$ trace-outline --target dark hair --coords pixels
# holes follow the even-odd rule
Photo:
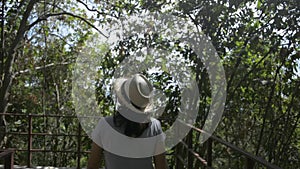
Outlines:
[[[113,121],[115,126],[120,127],[124,125],[125,126],[124,131],[123,131],[126,136],[133,137],[138,137],[142,135],[142,134],[145,130],[148,127],[149,123],[140,123],[134,122],[128,119],[123,116],[118,112],[116,112],[115,114],[114,112]]]

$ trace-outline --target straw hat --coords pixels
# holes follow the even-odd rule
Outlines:
[[[114,84],[114,88],[117,98],[118,103],[119,105],[117,110],[118,110],[120,114],[121,114],[128,119],[132,121],[139,122],[139,123],[148,122],[150,119],[150,114],[152,111],[151,101],[153,88],[152,84],[149,81],[144,75],[140,74],[136,74],[129,78],[117,78]]]

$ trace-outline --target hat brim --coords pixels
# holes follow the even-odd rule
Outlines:
[[[142,123],[150,122],[150,114],[152,111],[152,107],[150,103],[142,110],[137,108],[131,103],[128,95],[129,91],[128,82],[128,78],[119,78],[115,80],[114,85],[114,91],[116,95],[117,99],[117,101],[120,105],[118,106],[118,110],[121,115],[130,120],[135,122]],[[126,83],[127,81],[127,85]]]

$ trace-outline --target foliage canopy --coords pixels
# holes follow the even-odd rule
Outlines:
[[[123,1],[119,0],[109,1],[87,0],[89,1],[71,0],[40,1],[36,0],[23,1],[5,0],[0,3],[1,12],[0,91],[0,113],[7,113],[57,115],[75,115],[71,94],[72,70],[78,54],[86,47],[88,39],[93,36],[102,36],[102,32],[97,28],[103,25],[108,25],[124,16],[148,10],[153,11],[168,11],[179,17],[189,18],[195,25],[200,26],[202,32],[208,36],[216,49],[225,69],[227,81],[227,99],[223,118],[214,134],[231,143],[267,160],[283,168],[295,169],[300,165],[300,131],[299,127],[300,115],[300,80],[299,76],[300,48],[299,44],[300,34],[300,6],[298,0],[281,1],[269,0],[185,0],[177,2],[169,0],[160,1],[140,0]],[[147,43],[151,43],[156,48],[162,48],[178,51],[179,55],[192,62],[200,92],[199,115],[195,125],[202,128],[209,110],[209,104],[211,100],[208,74],[203,64],[188,47],[175,44],[172,49],[172,43],[156,35],[150,35],[141,37],[131,37],[120,42],[113,49],[102,44],[95,44],[99,50],[92,51],[94,57],[101,57],[96,94],[99,107],[104,114],[110,114],[113,107],[113,98],[107,92],[110,79],[119,63],[125,58],[131,57],[131,52],[142,48]],[[76,133],[78,129],[78,119],[58,118],[36,118],[33,122],[33,132],[61,134],[61,137],[41,136],[33,137],[33,147],[56,151],[63,150],[76,150],[77,138],[62,136],[67,133]],[[172,85],[171,75],[163,72],[157,72],[149,76],[157,87],[162,87],[168,97],[166,111],[162,117],[162,121],[168,118],[169,122],[163,123],[165,128],[169,127],[177,114],[179,89],[176,85]],[[40,165],[72,166],[76,165],[76,155],[69,153],[36,153],[33,158],[33,165]],[[227,150],[223,147],[215,145],[214,154],[214,168],[241,168],[241,162],[236,154]],[[21,116],[2,116],[1,126],[6,126],[6,132],[27,132],[28,120]],[[20,149],[26,149],[27,143],[25,137],[6,134],[1,147],[12,147]],[[21,151],[16,154],[15,163],[22,165],[26,165],[26,154]],[[82,138],[82,151],[89,150],[89,138]],[[194,134],[195,150],[201,154],[202,148],[197,142],[199,136]],[[82,166],[87,158],[84,154],[82,160]]]

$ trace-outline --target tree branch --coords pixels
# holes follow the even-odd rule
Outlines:
[[[70,62],[63,62],[61,63],[53,63],[42,66],[38,66],[36,67],[32,70],[33,69],[28,69],[22,70],[18,72],[17,71],[14,75],[14,77],[22,74],[29,73],[34,70],[35,70],[35,71],[44,69],[56,66],[68,65],[72,63]]]
[[[77,18],[83,21],[87,24],[93,28],[102,35],[107,38],[108,38],[105,34],[100,31],[96,26],[91,23],[86,19],[82,17],[69,12],[67,12],[63,11],[65,12],[55,13],[47,14],[40,17],[32,23],[29,26],[28,24],[27,30],[29,30],[34,26],[40,22],[46,20],[50,17],[56,16],[67,15],[71,16],[72,17]]]
[[[4,37],[5,39],[4,31],[5,21],[4,23],[5,18],[4,20],[5,5],[5,1],[2,1],[1,14],[1,43],[0,64],[1,65],[0,72],[0,83],[2,80],[3,74],[4,68],[3,70],[4,64],[4,57],[5,41]],[[0,88],[2,86],[1,82],[0,84]]]
[[[87,10],[92,12],[96,12],[101,15],[108,15],[105,13],[101,12],[96,9],[91,9],[87,4],[80,0],[77,0],[77,2],[82,3],[80,4],[84,5]]]

